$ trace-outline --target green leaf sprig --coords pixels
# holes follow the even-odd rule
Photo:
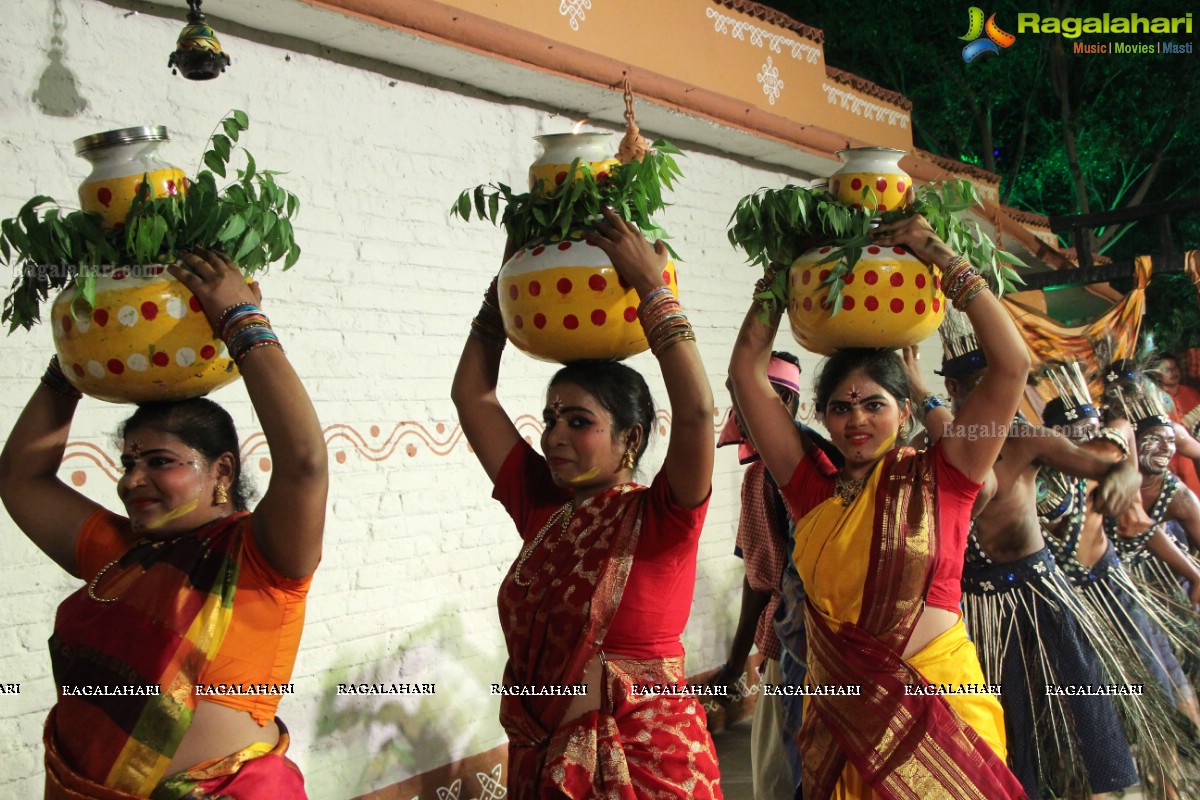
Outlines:
[[[830,287],[828,302],[832,315],[838,313],[845,278],[857,265],[862,249],[871,243],[870,232],[875,221],[887,223],[921,213],[941,239],[971,262],[998,295],[1013,291],[1022,281],[1012,266],[1026,266],[1018,257],[999,249],[965,213],[980,202],[974,186],[968,180],[956,180],[916,187],[914,202],[904,209],[876,213],[870,188],[863,187],[863,208],[855,208],[840,201],[824,189],[789,185],[777,190],[763,189],[740,200],[731,217],[727,232],[730,243],[746,252],[748,263],[768,271],[773,265],[790,266],[800,255],[814,248],[832,245],[830,253],[819,262],[833,264],[824,284]],[[757,296],[768,315],[787,305],[786,269],[777,270],[769,287]]]
[[[94,304],[95,278],[120,267],[175,263],[181,253],[199,247],[219,251],[233,258],[248,277],[282,259],[284,271],[295,265],[301,254],[291,221],[299,212],[299,199],[276,183],[277,171],[260,170],[249,152],[237,146],[240,134],[249,128],[248,115],[235,109],[218,126],[202,159],[207,169],[199,169],[183,193],[157,197],[149,181],[144,181],[121,226],[105,228],[99,215],[79,210],[67,212],[49,196],[32,197],[13,218],[0,221],[0,260],[19,269],[4,303],[0,321],[9,323],[9,333],[20,327],[27,329],[40,320],[40,305],[51,293],[74,281],[87,308]],[[225,179],[234,150],[242,149],[246,167],[236,170],[236,179],[219,188],[217,178]]]
[[[513,241],[521,245],[553,237],[564,238],[572,231],[589,228],[589,221],[599,216],[602,208],[609,207],[620,217],[635,224],[650,239],[669,239],[667,232],[651,220],[652,215],[669,205],[664,199],[663,190],[673,190],[675,180],[683,176],[673,156],[683,156],[682,151],[661,138],[653,143],[652,150],[640,161],[614,165],[605,173],[594,175],[589,163],[576,158],[566,173],[575,177],[550,191],[540,179],[530,192],[517,194],[504,183],[485,184],[463,191],[450,209],[450,214],[469,221],[473,210],[477,218],[500,223]],[[668,244],[672,257],[679,258]],[[500,214],[502,202],[505,210]]]

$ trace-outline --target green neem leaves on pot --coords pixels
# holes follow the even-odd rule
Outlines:
[[[847,276],[857,264],[861,249],[870,243],[869,233],[876,219],[886,224],[920,212],[938,235],[971,262],[998,295],[1012,291],[1022,282],[1012,266],[1026,266],[1018,257],[998,249],[966,212],[980,202],[973,185],[965,179],[921,186],[914,191],[914,202],[906,209],[878,213],[870,209],[857,209],[840,202],[826,190],[790,185],[777,189],[762,189],[738,201],[726,229],[730,244],[746,252],[748,264],[765,270],[772,264],[790,267],[800,255],[816,247],[832,246],[831,252],[821,261],[832,265],[824,284],[830,287],[828,302],[833,315],[841,308],[841,293]],[[777,275],[769,291],[759,295],[768,316],[787,304],[787,282]],[[864,200],[870,199],[865,189]]]
[[[61,290],[74,279],[82,297],[80,312],[86,312],[94,300],[94,278],[115,267],[174,263],[182,252],[198,247],[220,251],[233,258],[248,277],[281,260],[285,270],[295,265],[301,254],[291,221],[300,211],[300,199],[276,184],[277,171],[260,169],[252,155],[238,144],[240,135],[250,127],[247,114],[235,109],[217,127],[202,158],[203,167],[188,181],[186,191],[173,195],[157,195],[147,180],[137,193],[121,227],[104,228],[98,215],[76,210],[67,213],[49,196],[32,197],[14,217],[0,222],[0,259],[19,270],[4,303],[0,321],[8,322],[10,332],[18,327],[29,328],[40,319],[39,307],[52,291]],[[240,149],[245,159],[245,168],[235,170],[236,178],[219,186],[218,177],[225,181],[233,155]]]
[[[574,231],[588,228],[591,220],[599,215],[604,207],[612,208],[622,218],[632,222],[649,238],[668,239],[666,231],[651,221],[652,216],[668,205],[663,196],[663,189],[672,190],[676,180],[682,176],[674,157],[682,155],[682,151],[664,140],[656,140],[642,161],[613,165],[605,174],[595,175],[589,163],[576,158],[566,171],[573,179],[552,193],[540,182],[528,193],[515,194],[510,187],[502,183],[484,184],[462,192],[450,208],[450,214],[469,221],[473,212],[477,218],[500,224],[514,241],[523,244],[540,239],[566,236]],[[679,258],[668,244],[673,258]]]

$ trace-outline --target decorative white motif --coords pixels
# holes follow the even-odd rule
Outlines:
[[[799,60],[803,58],[809,63],[817,63],[823,54],[821,48],[811,43],[795,40],[788,37],[775,34],[768,30],[727,15],[711,7],[705,12],[708,18],[714,20],[714,31],[728,35],[740,41],[746,41],[746,34],[749,33],[749,43],[760,48],[765,46],[775,53],[782,53],[784,47],[790,48],[792,58]]]
[[[1078,418],[1078,412],[1073,407],[1065,412],[1065,418],[1072,421]]]
[[[866,119],[874,118],[875,121],[883,121],[890,125],[898,125],[903,129],[907,128],[909,123],[909,113],[865,100],[854,93],[823,82],[822,89],[826,92],[828,103],[836,105],[840,103],[840,107]]]
[[[105,369],[97,360],[89,360],[87,364],[87,369],[90,374],[97,378],[103,378],[105,374]]]
[[[475,800],[498,800],[505,797],[507,793],[505,786],[501,783],[502,771],[502,766],[498,763],[493,768],[489,774],[485,773],[477,772],[476,777],[481,784],[482,794]]]
[[[181,319],[187,314],[187,306],[179,297],[170,297],[166,303],[166,310],[169,316],[175,319]]]
[[[117,313],[117,319],[124,327],[131,327],[137,323],[139,315],[137,309],[130,305],[125,305],[120,308]]]
[[[763,87],[763,92],[768,97],[770,105],[774,105],[781,93],[784,87],[784,82],[779,77],[779,68],[773,65],[772,57],[768,56],[766,62],[762,67],[762,71],[757,76],[757,80]]]
[[[149,367],[149,362],[145,355],[140,353],[136,353],[129,356],[126,363],[131,370],[139,372],[145,371]]]
[[[192,348],[186,347],[182,347],[177,351],[175,359],[176,363],[182,367],[188,367],[195,363],[196,359],[196,353]]]
[[[560,15],[567,16],[570,28],[574,31],[578,31],[580,28],[579,22],[586,21],[586,11],[591,10],[592,4],[591,0],[561,0],[559,10]]]
[[[1039,561],[1034,564],[1034,570],[1040,574],[1044,574],[1048,571],[1045,563]]]
[[[995,585],[990,581],[984,581],[980,584],[982,589],[986,591],[995,591]]]
[[[448,788],[444,787],[437,787],[437,793],[438,800],[460,800],[462,780],[457,778]]]

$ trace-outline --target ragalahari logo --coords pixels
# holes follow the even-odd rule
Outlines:
[[[984,12],[978,7],[972,6],[969,10],[969,31],[959,39],[970,42],[962,49],[962,56],[966,64],[985,54],[999,54],[1001,48],[1009,48],[1015,41],[1016,37],[1000,29],[995,20],[994,13],[984,23]]]

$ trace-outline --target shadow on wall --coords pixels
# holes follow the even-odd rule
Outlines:
[[[88,101],[79,94],[76,77],[65,64],[66,44],[63,36],[66,26],[66,18],[62,8],[61,0],[54,0],[52,8],[51,21],[52,34],[47,55],[49,62],[42,74],[37,87],[31,97],[46,115],[60,117],[73,117],[83,112],[88,106]]]
[[[397,645],[371,653],[339,651],[334,663],[355,665],[331,668],[323,682],[316,729],[318,741],[332,737],[338,744],[309,759],[327,762],[323,770],[344,776],[338,783],[352,796],[396,783],[403,776],[417,775],[465,758],[481,747],[472,738],[478,729],[490,724],[498,728],[499,698],[491,696],[491,684],[500,682],[504,667],[503,648],[480,647],[468,664],[446,654],[465,639],[457,607],[443,607],[430,622],[406,633]],[[414,683],[406,674],[438,675],[434,683]],[[345,764],[361,765],[361,773],[346,781]],[[349,693],[351,686],[360,692]]]

